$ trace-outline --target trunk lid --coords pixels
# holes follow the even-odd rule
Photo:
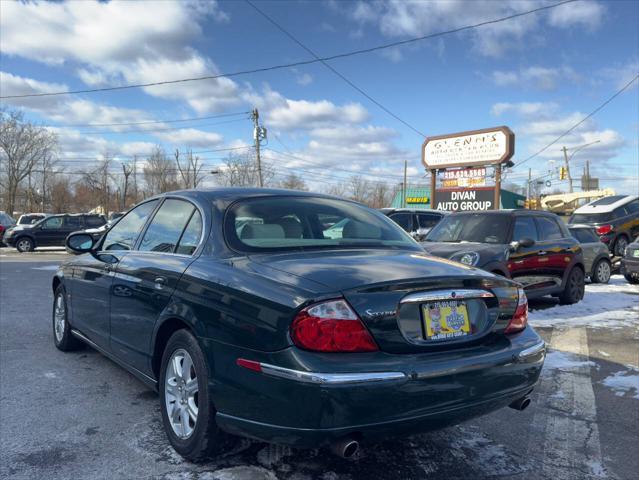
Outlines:
[[[252,261],[325,286],[324,294],[333,292],[344,296],[368,328],[381,350],[391,353],[411,353],[464,347],[492,340],[490,335],[504,329],[515,310],[517,302],[516,283],[483,271],[420,252],[381,250],[356,250],[358,251],[304,252],[287,254],[251,256]],[[454,337],[438,338],[428,335],[424,308],[428,309],[435,305],[450,316],[465,309],[465,333]]]

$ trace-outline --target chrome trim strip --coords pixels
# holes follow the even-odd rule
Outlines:
[[[544,341],[538,343],[521,351],[517,356],[518,361],[526,361],[530,357],[535,356],[543,352],[544,356],[546,349],[546,345]]]
[[[324,373],[300,371],[263,363],[260,363],[262,373],[272,376],[301,382],[326,385],[333,385],[350,384],[383,381],[401,380],[408,377],[402,372],[378,372],[356,373]]]
[[[492,298],[495,296],[491,291],[476,289],[447,289],[445,290],[437,290],[413,293],[406,296],[400,300],[400,304],[405,303],[421,303],[435,301],[460,299],[483,298]]]

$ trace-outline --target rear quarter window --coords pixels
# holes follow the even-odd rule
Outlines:
[[[555,219],[546,217],[538,217],[534,219],[536,220],[539,238],[542,241],[558,240],[564,238],[562,231],[559,225]]]

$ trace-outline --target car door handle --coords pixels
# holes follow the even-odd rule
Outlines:
[[[156,277],[155,280],[155,286],[157,289],[161,289],[165,286],[166,282],[166,278],[162,277]]]
[[[540,251],[539,250],[538,255],[545,255],[548,253],[545,251]]]
[[[103,269],[105,272],[109,272],[113,271],[114,268],[113,265],[107,263],[107,264],[104,265]]]

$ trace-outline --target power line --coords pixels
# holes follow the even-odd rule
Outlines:
[[[581,0],[566,0],[555,4],[545,6],[499,18],[426,35],[357,50],[311,60],[301,61],[227,73],[180,79],[145,83],[69,91],[51,92],[31,94],[0,96],[1,99],[37,97],[99,92],[149,87],[154,86],[216,79],[221,78],[228,78],[243,75],[270,71],[312,64],[320,62],[349,57],[373,52],[461,32],[485,26],[499,23],[551,9]]]
[[[532,155],[516,164],[516,166],[520,166],[542,153],[567,135],[601,110],[613,100],[631,86],[639,77],[639,75],[637,75],[632,79],[613,95],[605,101],[589,114],[555,139]]]
[[[322,59],[312,50],[304,44],[267,14],[259,8],[250,0],[245,0],[248,4],[279,30],[310,54],[323,65],[366,98],[401,123],[422,137],[426,135],[401,118],[362,89],[328,63]]]
[[[164,123],[174,123],[196,121],[213,119],[234,116],[245,115],[251,112],[238,112],[221,114],[199,117],[193,117],[182,119],[156,120],[152,121],[131,122],[115,123],[99,123],[77,124],[73,124],[63,125],[66,127],[73,128],[96,127],[126,126]],[[56,125],[45,125],[44,126],[58,126]]]
[[[105,135],[120,134],[143,133],[147,133],[182,130],[192,128],[208,127],[217,125],[233,123],[243,121],[246,119],[236,119],[218,122],[201,124],[197,125],[176,127],[143,129],[116,131],[111,130],[105,131],[90,131],[78,132],[84,135]],[[47,128],[71,128],[66,126],[50,126]]]

